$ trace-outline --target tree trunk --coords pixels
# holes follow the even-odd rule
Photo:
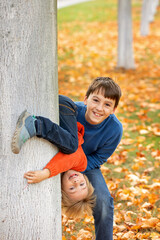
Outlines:
[[[42,1],[31,0],[33,1],[16,0],[12,1],[4,0],[1,3],[0,13],[1,17],[1,31],[0,44],[1,68],[0,117],[0,147],[1,169],[1,215],[0,240],[54,240],[61,240],[61,198],[60,181],[59,176],[49,179],[38,184],[27,185],[26,181],[23,177],[24,172],[31,170],[35,170],[42,169],[45,165],[57,151],[56,147],[41,139],[34,138],[26,142],[21,151],[18,155],[13,154],[10,147],[12,135],[14,131],[17,119],[20,113],[25,109],[36,115],[43,115],[52,119],[53,121],[58,122],[58,101],[57,66],[57,26],[56,17],[57,10],[56,1],[52,0]]]
[[[143,0],[142,8],[141,25],[140,30],[141,36],[147,36],[149,33],[149,26],[150,22],[153,22],[154,20],[154,16],[156,12],[157,8],[159,4],[159,0]]]
[[[131,0],[119,0],[118,3],[118,61],[117,66],[118,68],[133,69],[135,68],[134,58],[133,53],[133,49],[132,45],[133,43],[132,30],[132,26],[131,7]]]
[[[145,36],[149,34],[149,23],[151,8],[151,1],[153,0],[143,0],[142,9],[141,24],[140,28],[140,32],[142,36]]]
[[[150,11],[149,22],[153,22],[154,21],[154,17],[156,13],[159,1],[160,0],[152,0],[151,3]]]

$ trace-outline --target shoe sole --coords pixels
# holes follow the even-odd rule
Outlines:
[[[18,154],[19,153],[21,149],[18,143],[19,135],[25,123],[26,118],[31,115],[26,111],[28,110],[26,110],[22,112],[18,119],[16,124],[16,128],[14,134],[12,138],[11,147],[11,149],[14,154]]]

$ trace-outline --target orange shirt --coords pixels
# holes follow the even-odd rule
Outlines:
[[[82,145],[84,141],[83,139],[84,133],[84,129],[83,125],[78,122],[77,121],[78,131],[78,140],[79,144],[78,148],[76,152],[71,154],[65,154],[61,152],[58,152],[50,161],[44,168],[44,169],[46,168],[50,170],[50,177],[54,176],[58,174],[66,171],[71,169],[77,171],[81,172],[85,171],[85,170],[87,166],[87,159],[85,155],[81,146]]]

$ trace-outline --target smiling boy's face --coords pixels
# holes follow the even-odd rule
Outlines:
[[[85,115],[85,120],[91,124],[95,125],[99,124],[105,120],[109,115],[114,113],[115,109],[115,100],[109,98],[105,98],[103,92],[101,91],[97,92],[95,92],[90,94],[88,98],[85,95],[84,104],[87,105],[87,109]]]
[[[79,172],[73,170],[69,170],[63,174],[62,179],[62,188],[68,196],[70,199],[74,200],[79,201],[85,198],[87,198],[86,197],[88,193],[88,187],[86,181],[84,177],[84,175]]]

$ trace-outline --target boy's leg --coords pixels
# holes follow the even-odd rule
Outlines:
[[[76,151],[78,147],[78,138],[77,121],[76,117],[77,113],[77,108],[73,101],[67,97],[60,95],[59,98],[59,112],[60,126],[46,118],[40,116],[36,118],[26,111],[23,112],[18,119],[15,132],[13,136],[11,146],[13,153],[19,153],[22,146],[28,139],[34,136],[38,136],[39,137],[47,140],[56,145],[62,152],[70,154]]]
[[[36,116],[37,119],[36,124],[36,136],[45,139],[54,144],[64,153],[70,154],[76,151],[78,147],[78,140],[77,119],[76,120],[77,111],[76,106],[72,100],[65,96],[60,95],[59,98],[59,125],[55,123],[54,123],[48,119],[40,116]]]
[[[96,201],[96,205],[94,211],[95,226],[96,240],[113,240],[113,216],[114,212],[113,199],[110,194],[100,169],[94,169],[85,173],[95,189]]]
[[[36,121],[35,117],[31,116],[32,115],[25,110],[26,111],[22,112],[18,119],[16,126],[16,128],[12,138],[11,147],[13,153],[18,154],[20,150],[23,145],[28,139],[34,137],[32,136],[36,136],[36,134],[35,121]]]

